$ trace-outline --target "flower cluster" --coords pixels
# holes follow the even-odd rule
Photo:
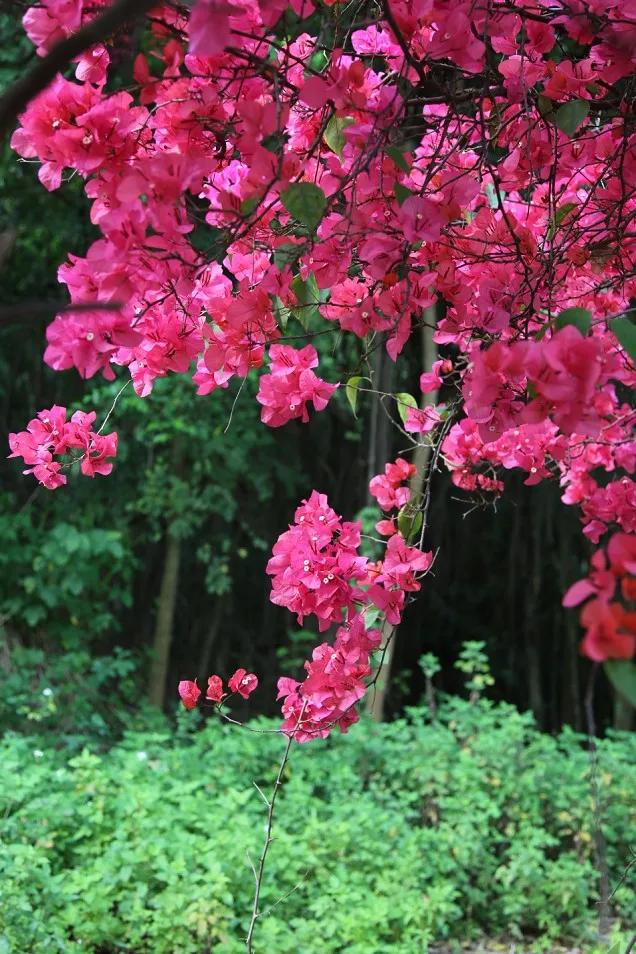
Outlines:
[[[636,66],[636,17],[633,0],[546,5],[502,4],[488,12],[467,0],[392,0],[377,23],[353,11],[345,48],[324,51],[322,40],[340,26],[340,4],[291,0],[296,17],[278,30],[285,0],[197,0],[189,5],[159,5],[142,27],[147,31],[126,92],[109,82],[110,40],[80,56],[73,79],[60,75],[28,104],[11,141],[19,156],[40,162],[39,178],[47,189],[59,188],[67,171],[83,180],[98,238],[82,256],[71,255],[58,274],[77,310],[59,314],[48,329],[45,361],[59,371],[74,367],[84,378],[125,368],[142,398],[165,374],[188,374],[203,396],[271,363],[257,390],[262,420],[273,428],[324,409],[336,388],[317,375],[317,351],[280,344],[283,334],[345,335],[359,369],[360,340],[376,342],[396,362],[419,326],[425,309],[442,302],[433,339],[453,348],[453,361],[437,360],[420,377],[421,390],[432,395],[443,383],[456,422],[444,438],[443,455],[458,486],[475,493],[502,492],[501,469],[521,468],[529,485],[550,478],[561,481],[564,502],[580,507],[585,535],[597,543],[606,534],[636,532],[634,412],[625,405],[624,388],[634,385],[633,327],[625,316],[636,293],[636,141],[624,81]],[[313,494],[306,513],[279,539],[269,564],[274,600],[299,616],[315,613],[323,630],[371,602],[396,621],[425,564],[424,555],[404,551],[391,518],[381,522],[388,553],[376,568],[358,555],[359,527],[344,523]],[[98,436],[86,415],[52,425],[53,408],[11,438],[11,449],[48,488],[64,484],[59,455],[78,449],[84,474],[107,473],[116,449],[116,435]],[[24,27],[40,55],[96,15],[105,0],[43,0],[24,15]],[[405,432],[439,442],[445,408],[432,405],[405,411]],[[372,492],[386,511],[409,503],[406,480],[387,470],[373,481]],[[424,76],[441,91],[423,101],[416,125],[411,106]],[[471,110],[454,99],[470,89]]]
[[[224,689],[222,679],[217,675],[212,675],[208,678],[208,682],[205,699],[218,705],[231,695],[237,694],[246,700],[258,686],[258,679],[256,675],[240,667],[228,680],[228,693]],[[196,678],[194,681],[188,680],[181,680],[178,685],[178,693],[185,708],[190,710],[196,708],[202,691],[199,687]]]
[[[372,607],[380,611],[389,627],[399,624],[407,593],[421,589],[419,579],[432,566],[432,555],[408,544],[392,525],[383,560],[373,564],[356,554],[360,539],[360,525],[345,523],[329,505],[326,496],[315,491],[296,511],[294,525],[277,540],[266,571],[273,577],[271,600],[297,613],[299,622],[312,613],[317,616],[320,631],[327,629],[331,623],[340,623],[333,645],[321,643],[305,664],[308,675],[302,684],[283,676],[279,681],[279,698],[283,698],[284,732],[299,731],[293,735],[299,742],[328,735],[335,724],[344,732],[357,718],[355,707],[366,691],[366,680],[371,674],[369,656],[381,643],[381,630],[365,628],[365,612]],[[388,493],[393,501],[389,506],[399,506],[395,494],[401,482],[413,474],[415,468],[399,457],[395,463],[387,466],[375,489],[381,496]]]
[[[574,583],[568,590],[563,599],[563,606],[574,607],[587,600],[580,614],[581,625],[587,630],[581,646],[583,654],[600,663],[608,659],[631,659],[636,651],[636,613],[628,611],[616,598],[617,593],[625,602],[633,602],[636,597],[636,536],[623,533],[615,533],[609,539],[607,546],[596,551],[591,559],[591,571],[587,577]]]
[[[387,511],[395,508],[400,509],[411,499],[411,492],[409,488],[403,484],[416,474],[416,466],[399,457],[393,462],[385,465],[384,474],[373,477],[369,484],[369,491],[376,499],[381,509]]]
[[[117,434],[100,435],[92,429],[96,414],[76,411],[67,422],[67,409],[56,404],[48,410],[41,411],[27,426],[27,431],[9,434],[10,457],[22,457],[28,466],[24,473],[32,473],[38,481],[49,489],[54,489],[67,483],[67,476],[61,472],[64,465],[59,459],[74,451],[79,452],[70,462],[79,461],[81,471],[85,476],[108,475],[113,466],[109,459],[117,455]]]
[[[338,385],[328,383],[318,377],[312,369],[318,365],[318,356],[314,346],[308,345],[299,350],[283,345],[273,345],[269,351],[271,373],[261,376],[257,400],[262,405],[261,420],[270,427],[278,427],[295,418],[299,418],[306,423],[309,419],[307,404],[312,401],[315,410],[320,411],[324,409]]]
[[[338,628],[333,645],[322,643],[314,649],[311,660],[305,663],[307,675],[302,683],[287,677],[281,677],[278,682],[278,699],[283,699],[282,708],[284,719],[282,731],[293,734],[296,741],[305,742],[315,738],[325,738],[336,724],[343,733],[358,720],[356,706],[367,690],[366,679],[371,675],[370,654],[382,643],[379,629],[366,629],[363,614],[356,614],[351,620]]]
[[[295,512],[293,525],[279,537],[273,548],[273,554],[267,565],[266,571],[272,578],[271,602],[285,607],[297,615],[298,622],[302,624],[304,617],[315,614],[321,631],[342,620],[343,612],[351,611],[357,592],[352,583],[362,583],[366,578],[367,559],[358,554],[360,542],[360,524],[343,521],[328,504],[326,495],[313,491],[311,495]]]

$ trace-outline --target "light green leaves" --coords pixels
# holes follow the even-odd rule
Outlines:
[[[346,382],[345,389],[345,394],[355,416],[357,416],[356,412],[357,408],[358,392],[359,385],[363,381],[369,381],[369,378],[358,376],[353,376]]]
[[[326,144],[338,157],[342,158],[343,151],[346,140],[344,130],[356,121],[351,117],[339,117],[334,114],[330,119],[323,134],[323,138]]]
[[[421,510],[414,508],[412,504],[407,504],[398,512],[397,522],[398,530],[407,543],[412,542],[417,536],[421,529],[423,521],[423,515]]]
[[[409,408],[418,408],[418,404],[416,398],[412,395],[406,392],[399,392],[394,395],[397,405],[398,412],[403,423],[406,423]]]
[[[290,185],[281,195],[281,201],[286,210],[299,222],[311,230],[315,230],[325,213],[327,201],[324,191],[317,185],[307,182],[298,182]]]

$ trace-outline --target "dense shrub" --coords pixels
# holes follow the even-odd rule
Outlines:
[[[544,949],[553,950],[556,939],[588,937],[595,923],[598,879],[593,862],[589,756],[581,739],[569,731],[556,738],[538,733],[531,719],[508,706],[450,700],[433,724],[423,709],[409,711],[409,718],[383,725],[363,723],[345,737],[294,749],[285,775],[265,884],[257,950],[274,954],[409,954],[425,952],[430,941],[483,935],[540,938]],[[264,831],[264,806],[252,782],[270,789],[283,746],[277,733],[258,734],[213,722],[198,732],[187,714],[174,733],[131,733],[106,754],[35,749],[33,739],[7,734],[0,750],[0,950],[26,952],[126,951],[158,954],[242,951],[254,885],[248,858],[257,859]],[[626,866],[636,813],[636,738],[617,733],[600,742],[598,776],[611,877],[615,883]],[[636,914],[629,885],[615,894],[616,911],[626,922]],[[250,728],[267,729],[273,725],[259,720]]]

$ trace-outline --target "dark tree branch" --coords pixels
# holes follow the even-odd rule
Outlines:
[[[79,56],[87,49],[105,40],[126,23],[138,19],[156,4],[158,0],[116,0],[99,15],[83,26],[75,33],[61,41],[47,54],[36,62],[27,72],[0,95],[0,141],[13,128],[19,115],[36,95],[46,88],[59,72],[65,69],[73,59]]]
[[[89,302],[78,304],[62,302],[38,300],[22,302],[11,305],[0,306],[0,326],[19,324],[26,321],[48,321],[56,315],[61,313],[105,311],[119,311],[122,307],[122,302]]]

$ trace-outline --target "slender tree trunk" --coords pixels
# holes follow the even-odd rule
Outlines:
[[[199,677],[202,682],[207,679],[211,672],[212,652],[216,642],[222,621],[225,602],[224,596],[219,596],[216,601],[209,626],[208,626],[201,650],[200,659],[198,670]]]
[[[563,641],[565,657],[564,664],[561,668],[562,675],[561,708],[561,723],[569,723],[578,732],[582,731],[583,724],[581,704],[581,693],[578,646],[579,634],[576,616],[572,611],[560,609],[560,617],[564,626],[564,637]],[[565,514],[560,514],[559,524],[560,549],[558,562],[559,568],[560,590],[564,594],[574,576],[574,561],[571,555],[572,549],[572,537],[569,520],[564,519]]]
[[[398,632],[398,628],[386,623],[383,630],[383,643],[386,647],[382,664],[382,669],[374,688],[367,697],[367,710],[373,719],[378,722],[384,719],[387,694],[389,687]],[[432,450],[431,445],[422,443],[417,446],[413,460],[416,471],[410,482],[411,501],[418,503],[421,499]],[[438,356],[437,346],[433,338],[436,312],[435,305],[425,309],[424,322],[421,331],[423,369],[429,371]],[[438,391],[422,395],[421,408],[437,403]]]
[[[614,694],[613,719],[613,727],[618,730],[631,731],[634,729],[634,707],[628,702],[616,691]]]
[[[530,576],[527,586],[526,619],[526,655],[529,703],[539,727],[543,728],[544,721],[543,700],[540,660],[540,628],[538,618],[538,611],[541,582],[542,537],[544,525],[544,498],[539,494],[534,505],[529,501],[531,512],[529,523],[531,530],[528,542],[528,569]]]
[[[166,538],[166,546],[154,634],[149,686],[149,700],[153,705],[162,708],[165,701],[165,686],[173,634],[173,625],[178,587],[179,568],[181,557],[181,542],[179,538],[168,531]]]
[[[368,484],[374,475],[379,472],[390,456],[392,433],[392,426],[389,418],[380,405],[380,400],[374,400],[371,407],[370,428],[367,462],[367,504],[374,504],[375,500],[368,492]],[[387,356],[383,346],[379,346],[374,354],[373,379],[373,387],[381,392],[388,393],[392,391],[394,372],[394,364]]]

